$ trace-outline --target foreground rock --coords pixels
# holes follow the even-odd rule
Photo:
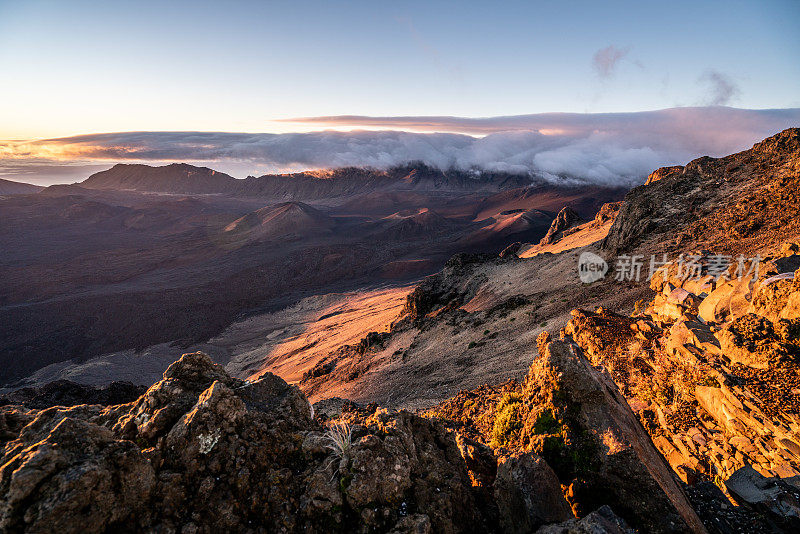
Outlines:
[[[7,532],[96,532],[111,531],[252,532],[409,531],[464,532],[490,528],[473,494],[472,486],[455,439],[439,425],[408,413],[376,412],[352,424],[352,437],[330,448],[330,437],[312,417],[312,410],[301,391],[271,374],[252,384],[233,379],[204,354],[186,354],[164,373],[164,378],[133,403],[109,407],[89,405],[35,411],[16,406],[0,407],[0,427],[5,442],[0,472],[0,530]]]
[[[543,355],[535,361],[524,384],[507,388],[506,409],[495,418],[493,449],[430,418],[345,402],[331,404],[318,419],[301,390],[268,373],[252,384],[233,378],[203,353],[186,354],[166,370],[162,379],[132,403],[112,406],[84,405],[36,410],[17,405],[0,406],[0,442],[3,446],[0,474],[0,532],[106,532],[110,531],[207,532],[535,532],[628,532],[627,523],[649,532],[703,531],[685,498],[643,432],[610,381],[593,369],[574,344],[558,341],[542,345]],[[619,508],[617,517],[607,506]]]
[[[485,390],[476,397],[465,393],[440,405],[431,413],[450,421],[462,431],[475,433],[488,443],[515,451],[530,451],[540,456],[554,471],[565,491],[565,496],[575,516],[582,517],[605,505],[609,506],[630,525],[645,532],[704,532],[704,528],[667,464],[656,449],[610,378],[594,368],[577,345],[569,341],[549,341],[544,338],[540,344],[541,356],[534,361],[524,382],[497,389],[494,395]],[[536,505],[527,507],[529,517]]]
[[[678,266],[670,263],[650,281],[656,296],[631,317],[600,309],[595,312],[576,310],[563,332],[575,339],[593,364],[606,369],[674,471],[689,485],[713,482],[725,489],[732,501],[773,523],[776,530],[796,531],[800,488],[800,321],[794,313],[794,302],[800,298],[800,271],[788,272],[800,258],[797,243],[787,243],[765,257],[744,275],[738,276],[734,264],[724,274],[713,276],[704,271],[680,276]],[[701,264],[707,265],[712,253],[697,253]]]

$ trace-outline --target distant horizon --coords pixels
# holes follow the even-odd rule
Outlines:
[[[291,119],[313,129],[279,134],[212,131],[138,131],[83,134],[65,137],[0,142],[0,178],[41,185],[78,182],[117,163],[143,163],[157,166],[177,162],[208,167],[236,178],[348,167],[388,168],[417,161],[438,169],[478,170],[540,175],[555,183],[573,176],[598,185],[631,186],[652,170],[665,165],[681,164],[703,155],[718,157],[749,148],[752,144],[788,128],[800,126],[800,108],[750,110],[725,106],[671,108],[640,112],[602,113],[547,113],[485,117],[427,116],[330,116]]]

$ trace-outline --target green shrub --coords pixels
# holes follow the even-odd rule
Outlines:
[[[522,427],[522,421],[520,411],[522,404],[522,399],[520,395],[516,393],[506,393],[500,400],[497,405],[492,435],[492,441],[497,446],[504,446],[510,443],[517,437]]]
[[[533,430],[535,434],[552,434],[558,432],[560,429],[560,424],[551,410],[548,409],[540,413],[534,423]]]

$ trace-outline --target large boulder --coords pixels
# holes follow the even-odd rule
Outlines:
[[[0,532],[101,532],[130,529],[149,514],[148,504],[156,484],[155,471],[145,455],[133,442],[118,440],[110,430],[65,413],[57,417],[45,412],[39,416],[43,421],[34,421],[24,429],[21,442],[7,444],[0,469]]]
[[[726,488],[740,504],[762,513],[787,531],[800,532],[800,477],[794,477],[782,479],[776,477],[768,478],[762,475],[749,466],[745,466],[735,472],[725,483]]]
[[[511,534],[529,533],[546,524],[561,522],[572,518],[571,510],[564,496],[557,476],[544,460],[532,452],[516,454],[501,458],[498,464],[494,490],[500,516],[500,521],[504,532]]]
[[[650,532],[683,532],[687,529],[703,533],[704,529],[669,466],[660,454],[609,376],[594,368],[577,345],[570,341],[551,341],[531,366],[523,388],[530,411],[523,415],[523,429],[520,434],[521,445],[539,453],[555,471],[567,488],[567,497],[576,515],[581,516],[603,505],[608,505],[635,528]]]

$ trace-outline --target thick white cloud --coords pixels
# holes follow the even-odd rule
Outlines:
[[[382,131],[329,131],[283,134],[253,134],[205,132],[137,132],[88,135],[23,143],[0,143],[0,162],[12,160],[19,165],[29,158],[49,158],[72,162],[123,161],[163,162],[168,161],[198,162],[235,175],[279,170],[359,166],[383,168],[416,161],[444,169],[452,168],[537,174],[553,181],[580,181],[611,185],[639,184],[656,167],[683,163],[702,155],[720,156],[748,148],[754,143],[791,126],[800,126],[800,109],[766,110],[744,110],[720,107],[701,108],[683,108],[637,113],[571,114],[556,113],[476,119],[449,117],[330,117],[303,119],[306,123],[343,126],[395,128]],[[420,129],[458,131],[463,133],[423,133],[398,130]]]

